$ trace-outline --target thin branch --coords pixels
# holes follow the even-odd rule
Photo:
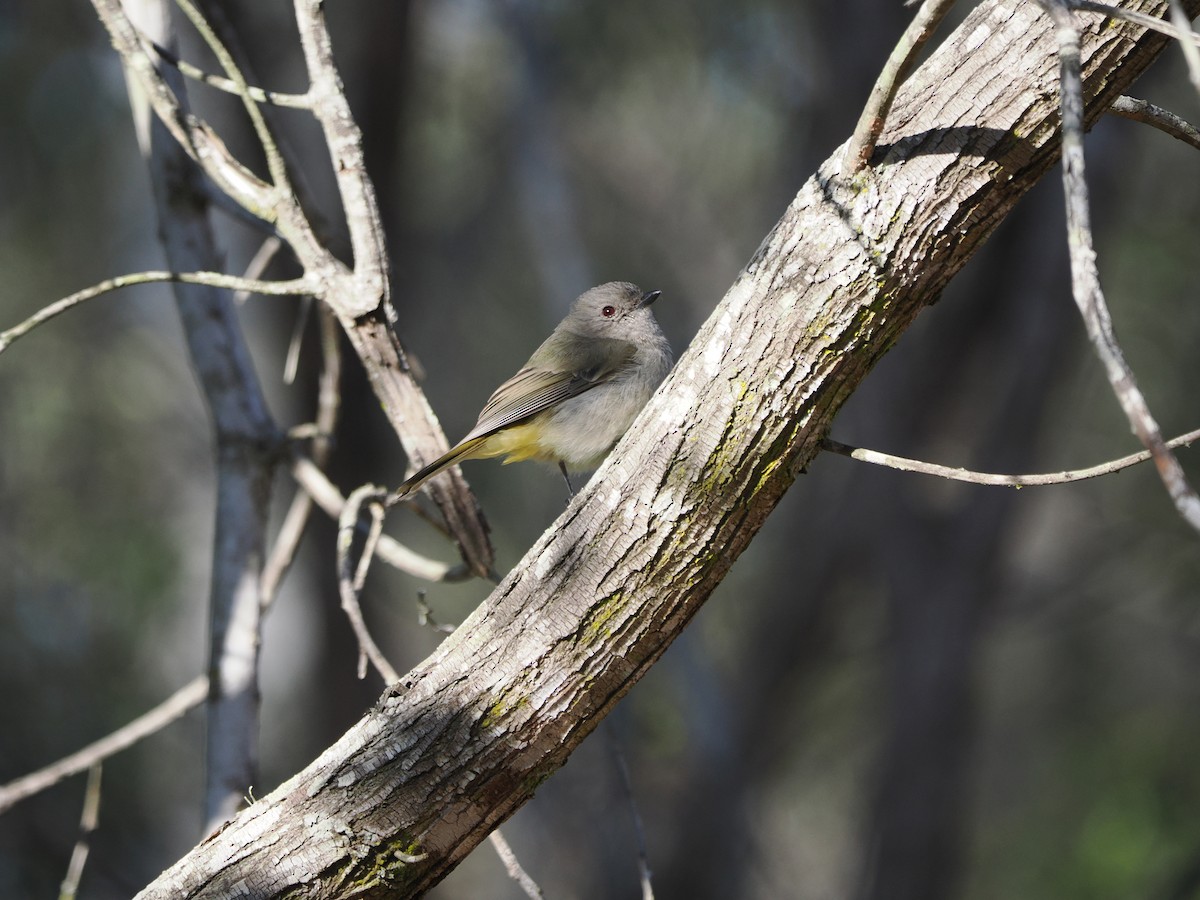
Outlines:
[[[201,674],[157,706],[108,735],[49,765],[0,787],[0,814],[18,803],[108,758],[159,731],[202,703],[208,694],[209,684],[208,677]]]
[[[243,278],[217,272],[190,272],[146,271],[108,279],[63,298],[45,307],[19,324],[0,333],[0,352],[36,327],[76,306],[103,294],[132,285],[167,282],[202,285],[273,296],[308,295],[314,288],[313,280],[305,277],[283,281],[266,281]]]
[[[233,83],[247,113],[265,156],[273,185],[279,191],[288,194],[293,194],[285,163],[272,133],[251,93],[245,77],[233,57],[199,10],[188,0],[175,0],[176,4],[196,29]]]
[[[918,54],[951,8],[955,0],[925,0],[886,62],[872,90],[847,148],[842,169],[848,175],[858,172],[869,163],[900,85],[911,69]]]
[[[417,594],[418,618],[418,624],[423,627],[428,627],[436,632],[444,634],[452,634],[456,629],[456,625],[440,623],[433,617],[431,608],[425,600],[426,593],[420,590]]]
[[[610,747],[630,812],[634,830],[637,850],[637,858],[642,896],[643,900],[654,900],[654,893],[652,883],[652,874],[649,864],[643,823],[634,797],[629,769],[619,740],[610,722],[606,721],[605,725]]]
[[[332,448],[331,436],[336,429],[340,406],[340,389],[342,358],[335,322],[330,312],[321,306],[321,343],[323,364],[318,383],[317,408],[310,462],[318,470],[326,464]],[[264,609],[272,603],[282,579],[291,565],[296,551],[306,529],[313,506],[313,499],[305,490],[299,489],[293,497],[263,571],[261,592]]]
[[[373,311],[383,304],[390,310],[390,287],[386,273],[387,249],[375,193],[368,177],[363,154],[361,133],[351,112],[335,63],[322,0],[295,0],[294,9],[306,67],[308,72],[313,114],[321,125],[334,166],[334,172],[344,210],[352,248],[357,298],[344,298],[349,305],[346,311],[359,315]]]
[[[386,494],[384,489],[368,484],[359,487],[351,493],[340,516],[337,543],[337,562],[339,589],[341,603],[357,639],[360,649],[358,671],[359,679],[365,677],[368,658],[389,686],[399,681],[399,675],[380,651],[367,629],[358,600],[358,595],[374,545],[369,537],[358,561],[354,561],[352,551],[362,506],[369,503],[374,509]]]
[[[538,885],[523,868],[506,840],[498,828],[489,834],[489,840],[502,862],[509,876],[525,891],[526,895],[534,900],[543,900],[544,894]]]
[[[1100,284],[1092,238],[1083,144],[1084,112],[1080,58],[1080,36],[1074,16],[1064,0],[1038,0],[1055,22],[1059,49],[1062,122],[1062,164],[1073,294],[1082,314],[1089,337],[1104,367],[1113,390],[1135,434],[1151,454],[1164,484],[1178,511],[1192,528],[1200,532],[1200,498],[1189,484],[1177,459],[1167,446],[1118,344]]]
[[[283,246],[282,242],[277,235],[268,235],[260,245],[241,276],[246,279],[259,279]],[[241,305],[248,301],[251,292],[246,290],[239,290],[234,293],[234,302]],[[311,293],[305,296],[311,297]]]
[[[294,383],[298,368],[304,333],[313,308],[313,301],[311,297],[301,301],[296,312],[292,333],[285,358],[283,374],[283,383],[290,385]]]
[[[334,60],[320,0],[295,0],[296,18],[311,83],[312,112],[323,127],[351,238],[354,266],[352,270],[324,245],[294,193],[266,183],[233,157],[211,128],[187,110],[184,96],[167,82],[180,74],[161,63],[129,18],[121,0],[91,0],[125,66],[170,134],[217,187],[250,213],[276,229],[312,282],[312,294],[333,308],[364,365],[385,412],[410,457],[430,460],[448,446],[424,395],[414,381],[393,328],[395,313],[391,303],[386,248],[375,196],[364,165],[361,134],[351,114]],[[431,491],[473,572],[485,576],[493,572],[493,555],[483,514],[461,475],[455,474]],[[250,115],[261,113],[243,90]]]
[[[1197,46],[1198,37],[1194,32],[1189,18],[1182,5],[1180,0],[1170,0],[1170,13],[1173,24],[1181,32],[1191,36],[1188,40],[1180,40],[1180,46],[1186,62],[1191,82],[1196,91],[1200,94],[1200,50]]]
[[[279,587],[294,561],[296,551],[306,531],[311,515],[312,501],[308,494],[301,490],[294,495],[277,533],[260,578],[260,603],[264,612],[272,605],[278,594]]]
[[[354,574],[353,587],[356,594],[362,591],[370,564],[374,557],[382,531],[384,512],[382,506],[376,503],[370,503],[367,507],[370,517],[370,523]]]
[[[957,467],[950,467],[852,446],[827,438],[822,441],[822,449],[860,461],[908,472],[929,475],[972,484],[1017,488],[1065,484],[1116,473],[1152,458],[1151,452],[1145,450],[1087,468],[1048,473],[1009,475],[979,472]],[[1168,448],[1185,447],[1200,439],[1200,428],[1166,442]]]
[[[79,885],[89,852],[91,836],[98,824],[101,795],[101,784],[102,766],[99,761],[90,766],[85,792],[78,838],[73,850],[66,874],[60,888],[59,900],[73,900],[77,895]]]
[[[209,73],[181,58],[169,50],[147,39],[149,44],[163,61],[176,68],[185,77],[227,93],[235,95],[241,95],[238,84],[231,79]],[[296,94],[271,91],[252,85],[246,85],[244,94],[258,103],[280,107],[303,109],[310,109],[310,100],[307,94]]]
[[[381,535],[377,551],[380,559],[398,569],[425,580],[439,582],[455,582],[469,579],[473,574],[465,564],[451,565],[432,560],[418,554],[386,535]],[[329,516],[336,520],[340,518],[346,507],[346,500],[337,488],[318,467],[305,457],[296,454],[291,465],[291,473],[297,482]]]
[[[1182,118],[1169,111],[1141,99],[1123,95],[1116,100],[1110,109],[1112,113],[1128,119],[1149,125],[1195,148],[1200,150],[1200,130]]]
[[[311,314],[314,303],[312,298],[308,297],[300,303],[294,318],[292,334],[289,342],[284,364],[282,379],[285,384],[290,385],[294,383],[298,369],[304,334]]]
[[[339,272],[321,298],[335,310],[353,346],[368,371],[372,385],[409,458],[418,464],[438,456],[449,446],[424,396],[412,377],[404,351],[394,331],[395,311],[392,304],[385,239],[376,196],[366,170],[361,132],[353,117],[335,62],[322,0],[294,0],[296,21],[311,86],[314,114],[321,126],[328,147],[350,237],[354,267],[349,275]],[[494,554],[481,508],[459,472],[453,472],[429,489],[472,572],[484,577],[494,577]]]
[[[1137,11],[1115,6],[1096,0],[1066,0],[1065,4],[1060,0],[1051,1],[1074,10],[1098,13],[1109,17],[1123,20],[1157,32],[1182,42],[1191,42],[1200,45],[1200,35],[1195,34],[1190,28],[1182,30],[1163,20]],[[1045,9],[1047,0],[1037,0]]]
[[[185,109],[179,98],[158,71],[155,56],[146,50],[142,34],[133,24],[120,0],[91,0],[123,63],[142,89],[159,118],[189,157],[195,160],[220,189],[227,193],[249,212],[266,222],[275,223],[278,216],[273,189],[234,157],[212,129]]]
[[[290,247],[308,276],[314,280],[314,292],[329,300],[330,287],[349,274],[349,270],[318,240],[312,225],[292,192],[265,182],[233,156],[212,128],[189,111],[181,95],[168,84],[168,77],[179,74],[170,70],[160,71],[158,54],[146,48],[145,29],[139,29],[133,24],[120,0],[92,0],[93,5],[124,65],[145,94],[156,115],[179,145],[221,192],[253,216],[274,227]],[[252,116],[260,112],[248,98],[245,103],[254,108]]]

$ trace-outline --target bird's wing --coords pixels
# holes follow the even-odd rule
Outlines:
[[[536,352],[527,365],[497,389],[483,409],[475,426],[461,443],[491,434],[531,418],[539,413],[608,381],[631,361],[637,347],[633,343],[612,339],[560,334],[554,356],[570,358],[578,363],[571,371],[560,371],[546,360],[545,345]],[[571,343],[562,343],[566,337]]]

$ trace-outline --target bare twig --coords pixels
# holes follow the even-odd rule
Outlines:
[[[371,537],[365,542],[366,546],[356,562],[353,557],[354,538],[358,528],[358,520],[364,504],[371,504],[374,519],[378,514],[379,502],[387,495],[384,489],[368,484],[355,489],[350,495],[340,516],[337,543],[337,563],[339,588],[341,603],[357,639],[360,651],[358,669],[359,678],[365,677],[368,659],[388,685],[399,682],[399,675],[383,655],[371,636],[363,618],[358,600],[358,595],[373,548]]]
[[[383,507],[377,503],[370,503],[367,508],[370,515],[370,523],[354,574],[353,587],[356,594],[360,592],[364,586],[369,566],[375,555],[381,534],[384,515]]]
[[[134,26],[120,0],[91,0],[129,74],[141,88],[160,119],[184,151],[199,164],[216,185],[250,213],[266,222],[275,223],[280,215],[273,189],[234,157],[212,129],[185,109],[178,96],[158,69],[156,56],[146,50],[142,33]]]
[[[361,292],[347,311],[360,314],[374,310],[383,302],[390,308],[389,286],[386,274],[386,243],[374,190],[368,178],[363,156],[361,134],[353,117],[333,60],[332,48],[321,0],[295,0],[294,6],[302,48],[309,77],[313,113],[322,127],[334,164],[334,172],[344,209],[352,247],[356,290]]]
[[[1083,146],[1084,114],[1080,61],[1080,37],[1074,16],[1064,0],[1038,0],[1055,23],[1059,45],[1062,122],[1062,163],[1073,292],[1096,352],[1103,364],[1113,390],[1135,433],[1152,456],[1161,478],[1178,511],[1195,530],[1200,531],[1200,499],[1189,484],[1177,459],[1167,446],[1118,344],[1100,284],[1092,238]]]
[[[431,608],[425,600],[426,595],[424,591],[419,591],[417,595],[418,617],[418,624],[423,627],[428,627],[437,632],[444,634],[452,634],[456,629],[456,625],[440,623],[433,617]]]
[[[651,871],[649,864],[643,823],[634,797],[629,769],[619,739],[609,721],[604,722],[609,744],[629,808],[633,825],[636,843],[639,874],[643,900],[654,900]]]
[[[283,245],[281,240],[275,235],[268,235],[250,260],[242,277],[248,279],[256,279],[260,278]],[[247,301],[251,292],[240,288],[234,294],[234,301],[240,305]]]
[[[1170,14],[1173,23],[1178,30],[1190,38],[1180,40],[1180,46],[1186,62],[1191,82],[1196,91],[1200,94],[1200,50],[1197,46],[1198,37],[1194,32],[1189,18],[1180,0],[1170,0]]]
[[[300,355],[303,343],[303,336],[313,308],[313,300],[310,296],[301,300],[295,315],[292,333],[289,343],[284,365],[283,378],[284,383],[289,385],[294,383],[299,364]]]
[[[525,891],[526,895],[534,900],[542,900],[544,894],[538,885],[524,869],[498,828],[489,834],[489,840],[504,865],[509,876]]]
[[[85,793],[78,837],[72,853],[67,872],[60,888],[59,900],[73,900],[77,895],[79,885],[89,852],[91,835],[97,827],[100,807],[102,766],[99,761],[90,766]]]
[[[1116,115],[1151,126],[1200,150],[1200,130],[1185,120],[1171,112],[1141,99],[1128,96],[1121,96],[1115,101],[1110,109]]]
[[[380,559],[398,569],[425,580],[451,582],[465,580],[474,575],[464,564],[452,565],[431,560],[418,554],[386,535],[381,535],[377,551]],[[297,482],[329,516],[338,520],[346,507],[346,500],[320,469],[304,456],[295,455],[290,469]]]
[[[320,320],[323,367],[318,382],[317,408],[310,462],[318,471],[326,464],[331,450],[331,437],[336,427],[340,406],[341,352],[335,323],[331,313],[322,306]],[[280,582],[291,564],[310,517],[313,504],[312,498],[304,489],[299,489],[294,496],[282,523],[264,569],[261,593],[264,606],[269,605],[275,596]]]
[[[150,45],[163,60],[177,69],[185,77],[224,92],[236,95],[242,94],[237,83],[231,79],[211,74],[184,60],[166,48],[149,41]],[[305,109],[309,108],[310,104],[307,94],[294,94],[271,91],[248,84],[245,88],[246,95],[258,103],[282,107]]]
[[[207,695],[209,685],[207,676],[201,674],[157,706],[112,733],[49,765],[0,787],[0,814],[20,802],[56,784],[129,747],[148,736],[159,731],[202,703]]]
[[[310,294],[314,283],[306,277],[284,281],[264,281],[208,271],[192,272],[146,271],[108,279],[63,298],[45,307],[22,322],[0,333],[0,353],[12,343],[38,326],[87,301],[109,292],[134,285],[166,282],[201,285],[260,294],[279,296]]]
[[[1009,475],[978,472],[958,467],[945,466],[860,448],[826,438],[822,443],[822,449],[860,461],[904,471],[935,476],[973,484],[1016,488],[1065,484],[1116,473],[1152,458],[1151,453],[1146,450],[1087,468],[1050,473]],[[1170,448],[1189,446],[1200,438],[1200,429],[1171,439],[1165,445]]]
[[[1126,21],[1157,32],[1182,42],[1189,42],[1200,45],[1200,35],[1195,34],[1190,28],[1182,30],[1163,20],[1138,11],[1115,6],[1096,0],[1067,0],[1066,6],[1070,9],[1086,12],[1095,12],[1109,17]]]
[[[848,175],[858,172],[869,163],[900,85],[911,69],[918,54],[953,5],[953,0],[925,0],[886,62],[872,90],[847,148],[843,164],[843,172]]]
[[[274,138],[251,92],[245,77],[233,57],[199,10],[188,0],[174,0],[176,4],[196,29],[233,83],[247,113],[259,143],[265,155],[272,183],[278,191],[293,194],[285,163]]]

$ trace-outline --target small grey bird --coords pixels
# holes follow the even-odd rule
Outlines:
[[[566,317],[519,371],[492,394],[473,429],[446,453],[411,476],[391,496],[390,503],[404,498],[446,467],[466,459],[506,456],[505,463],[530,459],[558,464],[569,484],[568,470],[584,471],[596,468],[626,431],[673,365],[672,351],[649,306],[660,297],[661,291],[645,292],[628,282],[610,282],[590,289],[577,298]]]

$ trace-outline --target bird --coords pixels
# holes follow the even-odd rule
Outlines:
[[[662,291],[644,291],[632,283],[619,281],[597,285],[577,297],[566,316],[516,373],[498,387],[484,406],[474,427],[452,448],[405,480],[389,497],[389,504],[400,502],[446,468],[464,460],[505,456],[504,464],[528,459],[557,464],[573,494],[569,472],[596,469],[630,425],[674,364],[671,349],[650,308]]]

